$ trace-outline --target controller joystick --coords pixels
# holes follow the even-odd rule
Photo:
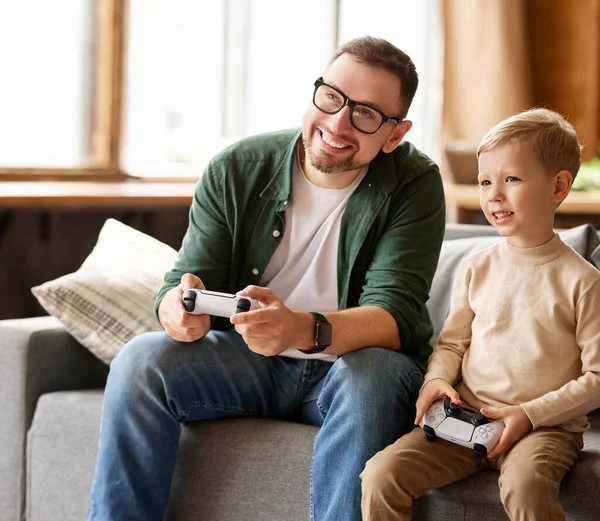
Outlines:
[[[207,314],[227,318],[237,313],[247,312],[261,308],[260,304],[255,300],[248,297],[205,290],[190,289],[185,291],[182,296],[182,303],[186,311],[191,314]]]
[[[457,417],[461,414],[461,409],[460,405],[458,405],[450,401],[448,404],[445,404],[446,414],[451,417]]]
[[[477,412],[472,415],[470,420],[473,425],[477,426],[484,425],[488,423],[493,420],[486,417],[480,412]]]

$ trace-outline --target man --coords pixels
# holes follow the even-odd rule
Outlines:
[[[167,505],[182,422],[244,416],[278,417],[321,426],[315,445],[311,484],[311,520],[316,521],[360,520],[360,473],[369,458],[412,428],[415,402],[430,349],[431,328],[425,304],[437,262],[445,223],[444,193],[437,166],[407,142],[398,146],[413,124],[405,118],[419,81],[411,58],[384,40],[366,37],[348,42],[337,51],[316,86],[300,132],[286,131],[249,138],[223,151],[211,162],[195,192],[188,229],[177,260],[157,298],[156,313],[166,332],[142,334],[124,347],[112,364],[106,390],[98,462],[90,505],[90,521],[161,520]],[[189,287],[244,294],[258,300],[262,308],[225,319],[187,314],[182,305],[182,292]]]

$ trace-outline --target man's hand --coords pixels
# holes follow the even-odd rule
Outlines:
[[[265,356],[273,356],[279,354],[289,347],[297,347],[298,338],[302,338],[303,327],[309,323],[308,318],[314,324],[314,319],[307,314],[307,321],[301,320],[302,312],[297,312],[289,309],[280,301],[270,289],[256,286],[249,286],[236,294],[240,296],[247,296],[258,301],[263,308],[257,310],[236,314],[231,317],[230,321],[252,351]],[[305,329],[310,332],[310,327]]]
[[[498,443],[486,457],[493,458],[506,452],[518,441],[532,430],[533,426],[529,418],[521,406],[509,406],[496,409],[481,409],[481,413],[487,417],[495,420],[502,419],[506,425]]]
[[[160,304],[158,312],[160,322],[167,334],[174,339],[183,342],[191,342],[203,337],[207,334],[210,328],[210,315],[196,315],[188,314],[183,306],[182,300],[183,292],[188,289],[206,289],[200,278],[191,274],[187,273],[182,276],[180,284],[175,288],[166,293]]]
[[[418,398],[416,402],[416,410],[415,425],[420,425],[422,419],[424,415],[434,401],[444,396],[448,396],[454,404],[460,405],[461,403],[459,395],[455,389],[443,379],[439,378],[436,378],[429,381],[421,390]]]

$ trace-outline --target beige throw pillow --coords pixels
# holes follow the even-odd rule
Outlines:
[[[45,310],[60,320],[70,334],[102,361],[109,364],[123,345],[136,335],[143,332],[162,329],[153,315],[153,307],[156,294],[162,285],[165,272],[171,269],[176,259],[177,251],[165,244],[114,219],[108,219],[101,230],[95,247],[79,269],[72,273],[32,288],[32,292]]]

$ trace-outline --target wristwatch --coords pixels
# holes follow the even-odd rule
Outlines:
[[[323,315],[317,312],[308,312],[316,319],[315,338],[314,342],[315,348],[311,350],[304,350],[300,349],[301,352],[308,354],[316,354],[322,352],[332,344],[332,326]]]

